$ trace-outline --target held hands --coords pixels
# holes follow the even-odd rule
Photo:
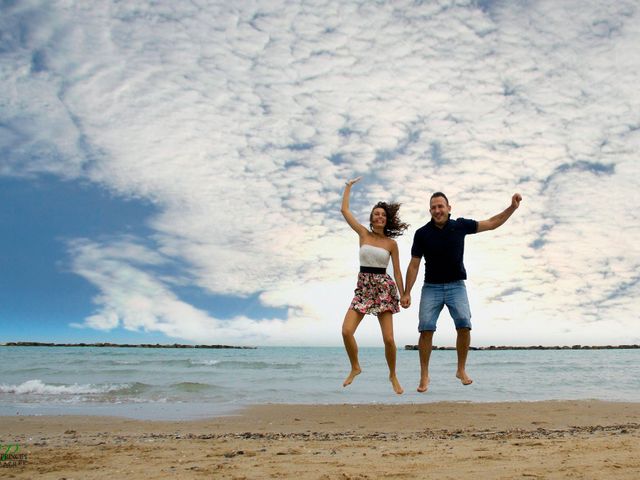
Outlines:
[[[512,199],[511,206],[515,209],[517,209],[519,207],[521,200],[522,202],[522,197],[519,193],[515,193],[512,197]]]
[[[344,184],[348,187],[350,187],[354,184],[361,180],[363,178],[360,176],[353,179],[349,180]]]
[[[405,294],[401,297],[400,302],[401,306],[406,309],[410,307],[411,303],[411,298],[409,294]]]

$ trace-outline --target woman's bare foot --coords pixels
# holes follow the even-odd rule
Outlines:
[[[404,391],[395,375],[390,375],[390,377],[389,378],[392,384],[394,391],[398,394],[402,394]]]
[[[462,381],[460,382],[464,385],[469,385],[473,383],[473,381],[466,373],[466,371],[462,370],[463,371],[459,371],[456,373],[456,377]]]
[[[430,380],[428,376],[424,376],[426,377],[421,377],[419,385],[416,390],[421,393],[425,392],[428,390],[429,380]]]
[[[350,373],[343,383],[343,387],[345,387],[351,384],[355,377],[361,373],[361,369],[359,368],[354,368],[356,369],[352,369]]]

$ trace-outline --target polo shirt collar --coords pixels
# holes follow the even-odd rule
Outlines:
[[[451,218],[451,214],[448,214],[448,218],[447,221],[443,227],[442,230],[449,226],[452,221]],[[432,218],[428,223],[431,227],[431,228],[435,228],[439,230],[441,230],[440,228],[436,226]]]

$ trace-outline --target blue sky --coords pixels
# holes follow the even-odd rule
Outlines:
[[[357,238],[339,215],[340,198],[345,179],[364,176],[353,192],[352,209],[364,223],[372,205],[382,199],[402,202],[401,217],[412,226],[399,241],[403,271],[408,263],[413,231],[428,220],[427,203],[432,191],[446,191],[455,215],[482,220],[504,209],[516,190],[525,197],[521,207],[503,228],[468,238],[466,257],[476,345],[601,344],[640,343],[637,307],[640,296],[640,92],[640,11],[637,2],[417,1],[220,2],[67,2],[63,1],[0,1],[0,341],[184,343],[226,343],[256,345],[341,345],[340,325],[352,295],[357,267]],[[413,290],[414,306],[394,317],[397,344],[416,343],[418,284]],[[361,345],[381,345],[377,321],[371,316],[357,332]],[[449,316],[443,312],[435,344],[452,344],[455,334]]]

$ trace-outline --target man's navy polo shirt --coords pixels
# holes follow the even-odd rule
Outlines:
[[[478,222],[474,220],[461,218],[454,220],[450,218],[441,230],[431,221],[416,231],[411,252],[412,257],[425,258],[425,283],[445,283],[467,279],[466,271],[463,263],[464,247],[464,237],[468,234],[476,234],[478,227]]]

